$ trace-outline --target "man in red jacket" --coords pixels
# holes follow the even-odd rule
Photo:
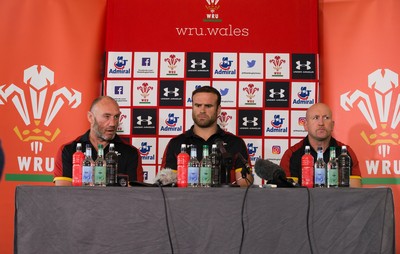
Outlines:
[[[306,116],[306,121],[304,127],[308,134],[303,140],[286,150],[280,162],[280,165],[284,170],[288,177],[298,178],[299,185],[301,182],[301,158],[305,152],[305,146],[310,146],[311,154],[314,158],[314,162],[317,157],[317,148],[322,146],[324,153],[324,162],[329,162],[330,147],[335,147],[337,157],[341,152],[341,146],[346,145],[332,137],[332,132],[334,128],[334,121],[332,117],[332,112],[328,105],[321,103],[313,104],[307,111]],[[351,156],[351,171],[350,175],[357,178],[361,177],[360,169],[358,160],[353,150],[347,145],[348,154]],[[357,181],[350,181],[351,187],[361,187],[361,180],[356,184]]]

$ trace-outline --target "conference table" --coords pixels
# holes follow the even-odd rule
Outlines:
[[[42,186],[18,186],[16,189],[14,253],[22,253],[196,253],[341,253],[395,253],[394,220],[394,207],[391,188],[312,188],[235,188],[231,187],[211,188],[137,187],[64,187]]]

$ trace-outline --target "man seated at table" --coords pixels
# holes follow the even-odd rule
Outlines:
[[[301,185],[301,158],[305,152],[305,146],[310,146],[310,152],[316,162],[317,156],[317,148],[322,146],[324,159],[326,163],[329,161],[330,153],[330,147],[336,147],[336,156],[340,155],[341,146],[346,145],[332,137],[332,132],[334,128],[334,121],[332,117],[332,112],[328,105],[321,103],[316,103],[309,108],[306,113],[306,119],[304,127],[308,134],[305,138],[285,151],[280,163],[280,165],[284,170],[287,176],[297,178]],[[351,170],[350,174],[352,179],[350,181],[350,187],[361,187],[361,176],[358,159],[351,147],[347,145],[347,151],[351,158]]]
[[[114,143],[115,149],[119,154],[118,165],[118,173],[128,175],[130,182],[138,181],[143,182],[143,173],[141,157],[137,148],[125,143],[116,133],[121,113],[117,102],[112,97],[106,96],[100,96],[94,100],[87,114],[87,118],[90,124],[90,128],[86,133],[72,141],[62,146],[58,151],[55,163],[54,178],[54,182],[56,186],[68,186],[72,185],[72,156],[76,149],[77,143],[81,143],[84,149],[86,144],[90,144],[92,148],[92,158],[96,161],[98,145],[102,144],[104,148],[104,155],[108,152],[109,143]]]
[[[209,86],[204,86],[197,89],[192,92],[192,116],[194,123],[192,127],[184,133],[172,138],[166,147],[162,161],[162,168],[166,168],[177,169],[177,156],[180,152],[181,144],[192,145],[196,145],[197,149],[197,157],[200,162],[202,158],[202,146],[207,144],[209,148],[218,140],[223,141],[226,151],[231,154],[234,159],[233,164],[228,181],[233,182],[241,186],[247,186],[253,183],[253,178],[250,172],[242,173],[244,166],[242,161],[238,157],[239,152],[249,163],[249,154],[245,142],[241,138],[223,130],[216,122],[221,110],[221,96],[218,90]]]

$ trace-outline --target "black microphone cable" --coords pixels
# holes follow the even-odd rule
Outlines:
[[[245,233],[244,216],[244,211],[245,203],[246,201],[249,188],[253,185],[253,181],[252,183],[247,177],[244,178],[248,184],[248,186],[246,188],[245,193],[243,199],[241,211],[241,222],[242,230],[240,246],[239,250],[239,254],[243,253],[242,252],[243,245]]]
[[[173,247],[171,235],[169,223],[168,216],[167,204],[165,194],[164,192],[162,183],[159,181],[158,180],[158,185],[160,188],[163,198],[164,208],[165,214],[166,224],[168,235],[169,241],[171,252],[173,254],[174,254],[174,249]]]

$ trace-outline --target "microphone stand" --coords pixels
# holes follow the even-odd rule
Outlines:
[[[221,187],[239,187],[239,185],[230,183],[231,176],[230,178],[230,176],[231,170],[233,166],[233,158],[231,154],[226,152],[221,154],[222,164],[224,167],[225,172],[224,173],[224,181],[225,182],[221,183]]]

